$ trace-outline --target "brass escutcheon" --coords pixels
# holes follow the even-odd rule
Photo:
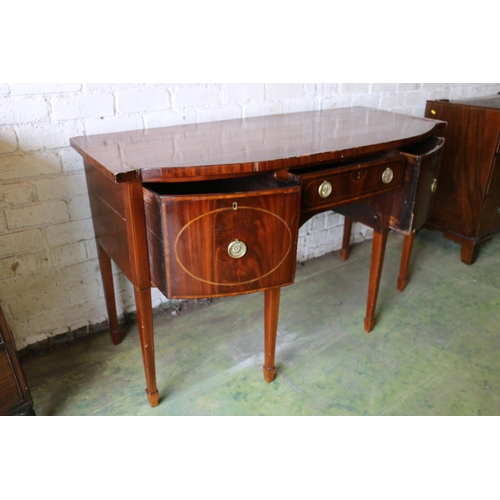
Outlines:
[[[393,180],[394,174],[392,169],[388,167],[389,168],[386,168],[382,175],[382,180],[384,184],[388,184]]]
[[[236,241],[231,242],[228,247],[228,252],[229,256],[235,259],[238,259],[242,257],[246,254],[247,250],[247,246],[244,242],[239,240],[234,240]]]
[[[318,189],[318,193],[321,198],[325,198],[329,197],[332,192],[332,184],[328,181],[323,181],[319,187]]]
[[[436,191],[437,187],[437,179],[433,179],[432,183],[431,184],[431,188],[430,186],[431,193],[434,193]]]

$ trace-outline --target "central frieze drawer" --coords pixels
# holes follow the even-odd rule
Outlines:
[[[152,284],[170,298],[182,298],[211,297],[253,292],[293,283],[296,260],[296,249],[300,204],[300,188],[270,176],[259,176],[238,179],[164,184],[149,184],[144,187],[146,221]]]
[[[394,153],[388,153],[381,157],[362,160],[355,163],[321,166],[321,170],[311,168],[296,170],[290,173],[290,180],[298,183],[303,187],[302,202],[302,210],[306,211],[353,202],[365,197],[391,190],[401,186],[403,179],[405,160],[401,155]]]

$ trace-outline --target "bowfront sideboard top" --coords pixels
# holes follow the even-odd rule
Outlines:
[[[91,164],[116,183],[140,178],[145,182],[163,182],[215,176],[234,175],[288,169],[322,162],[340,160],[410,145],[433,135],[439,122],[370,108],[355,107],[228,120],[72,138],[71,145]]]
[[[361,107],[354,107],[184,125],[72,138],[71,145],[83,158],[112,339],[116,345],[121,341],[115,302],[111,260],[133,284],[149,404],[156,407],[160,399],[156,385],[151,287],[156,287],[169,298],[198,298],[264,292],[264,379],[271,383],[276,373],[274,362],[281,287],[294,283],[299,226],[316,214],[332,209],[346,216],[346,229],[342,254],[345,261],[352,222],[357,221],[374,228],[367,306],[364,327],[367,332],[373,330],[375,309],[388,231],[392,228],[405,234],[398,289],[405,287],[414,233],[426,220],[435,189],[438,160],[444,140],[439,136],[445,122]]]

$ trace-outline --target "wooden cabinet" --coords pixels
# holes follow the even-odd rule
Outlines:
[[[0,308],[0,416],[15,415],[34,415],[32,398],[19,362],[12,338],[2,311]]]
[[[482,97],[451,101],[446,100],[428,101],[426,106],[425,117],[447,121],[447,126],[443,134],[445,141],[436,195],[426,228],[442,231],[445,236],[461,244],[461,261],[467,264],[473,264],[477,255],[477,245],[500,231],[500,94]]]

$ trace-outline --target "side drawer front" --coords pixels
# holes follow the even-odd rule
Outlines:
[[[404,157],[395,155],[391,157],[374,161],[358,163],[348,167],[334,168],[300,176],[300,183],[303,187],[303,194],[302,207],[304,211],[332,207],[357,201],[366,197],[392,190],[402,185],[404,168]],[[325,183],[329,183],[331,191],[326,197],[322,197],[320,192]]]
[[[300,197],[300,188],[294,187],[263,193],[258,192],[194,197],[180,197],[170,196],[162,199],[162,209],[165,240],[168,296],[172,298],[209,297],[246,293],[293,283],[295,269]]]
[[[396,191],[391,218],[391,228],[408,233],[415,231],[427,222],[434,197],[439,190],[438,175],[438,170],[445,140],[439,137],[432,137],[403,153],[407,160],[404,185]]]

